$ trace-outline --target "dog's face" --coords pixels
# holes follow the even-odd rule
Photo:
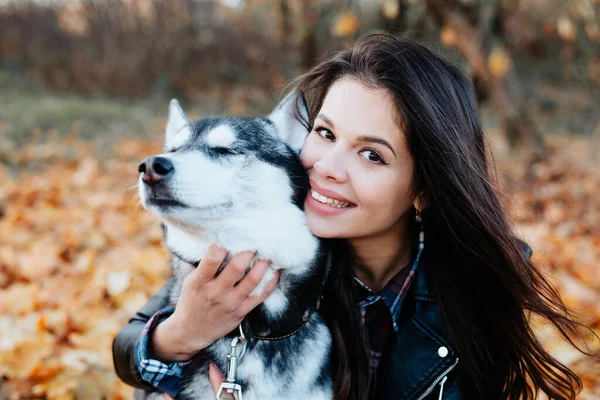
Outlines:
[[[201,230],[211,226],[215,228],[221,221],[249,217],[253,210],[278,209],[292,205],[302,207],[307,188],[306,177],[298,158],[298,154],[309,130],[294,117],[293,109],[296,101],[300,102],[302,117],[308,120],[304,101],[294,92],[285,98],[269,116],[264,118],[212,117],[190,122],[176,100],[171,101],[166,129],[165,152],[161,154],[146,158],[139,166],[139,193],[143,206],[155,214],[167,225],[173,225],[188,231]]]

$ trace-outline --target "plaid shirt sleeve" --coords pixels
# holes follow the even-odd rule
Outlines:
[[[174,310],[169,308],[165,308],[155,313],[146,324],[138,341],[136,344],[134,354],[136,364],[141,377],[145,381],[151,384],[161,391],[165,392],[173,397],[177,396],[180,389],[180,384],[186,367],[189,362],[175,362],[167,364],[157,360],[149,358],[149,345],[152,331],[157,325],[171,315]]]

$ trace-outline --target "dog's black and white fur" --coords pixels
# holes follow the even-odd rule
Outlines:
[[[307,177],[297,157],[309,130],[293,116],[297,101],[307,121],[307,112],[302,98],[293,92],[284,99],[267,118],[211,117],[189,122],[176,100],[171,101],[166,129],[165,153],[147,158],[140,166],[139,192],[143,206],[159,217],[163,225],[166,244],[173,255],[174,282],[170,295],[172,306],[177,303],[184,279],[195,267],[211,243],[224,248],[233,254],[245,251],[257,251],[260,258],[269,260],[273,263],[252,295],[259,295],[276,270],[281,269],[280,281],[273,294],[246,317],[243,324],[248,340],[247,353],[239,360],[237,376],[245,400],[285,399],[290,400],[324,400],[333,398],[329,359],[331,344],[331,335],[323,319],[317,312],[320,294],[328,269],[327,253],[322,242],[311,234],[306,224],[303,205],[308,189]],[[237,329],[199,354],[190,365],[179,399],[215,399],[208,378],[208,360],[214,361],[226,377],[227,370],[226,356],[231,350],[231,340],[237,333]]]

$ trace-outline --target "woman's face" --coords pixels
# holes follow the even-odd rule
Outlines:
[[[397,123],[395,109],[390,95],[383,89],[373,89],[352,78],[342,78],[333,84],[326,97],[300,155],[301,161],[309,176],[311,189],[304,205],[309,229],[317,236],[325,238],[340,238],[353,239],[384,235],[398,227],[415,199],[412,189],[412,181],[414,164],[405,140],[405,136]]]

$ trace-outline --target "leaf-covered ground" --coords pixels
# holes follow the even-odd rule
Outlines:
[[[114,373],[111,356],[111,341],[120,328],[162,285],[168,275],[168,255],[162,245],[160,229],[155,218],[139,206],[136,189],[138,162],[161,149],[160,142],[141,138],[114,138],[100,148],[88,140],[76,139],[76,135],[57,135],[41,129],[30,140],[0,152],[0,271],[0,398],[97,399],[131,398],[132,389],[120,382]],[[559,149],[549,160],[539,165],[528,178],[514,157],[498,147],[497,158],[509,211],[514,218],[516,230],[534,247],[536,261],[552,276],[569,307],[578,312],[596,333],[600,333],[600,173],[581,157],[574,158],[574,154],[590,154],[588,141],[575,142],[560,138],[555,140]],[[600,364],[558,341],[546,324],[535,322],[541,337],[554,354],[577,371],[586,385],[580,399],[600,399]],[[147,128],[153,132],[161,131],[158,124]],[[598,343],[591,342],[597,355]]]

